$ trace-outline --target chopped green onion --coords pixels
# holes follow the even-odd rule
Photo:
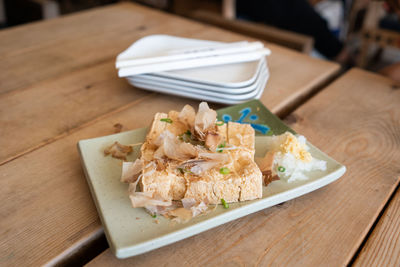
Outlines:
[[[278,169],[279,172],[285,172],[285,168],[283,166],[279,166]]]
[[[223,152],[223,151],[222,147],[223,149],[226,145],[226,142],[224,141],[225,142],[219,145],[218,146],[216,150],[216,152],[220,152],[219,153]]]
[[[224,208],[227,209],[229,208],[229,206],[227,202],[223,199],[221,199],[221,202]]]
[[[168,118],[163,118],[161,119],[159,120],[161,121],[169,123],[172,123],[173,122],[172,119]]]
[[[224,175],[231,173],[230,172],[230,170],[228,168],[224,167],[223,166],[220,170],[220,173]]]
[[[186,135],[191,136],[191,131],[189,130],[188,129],[185,133]]]
[[[216,122],[216,125],[219,126],[223,126],[225,123],[222,121],[218,122]]]
[[[272,130],[270,129],[266,134],[266,136],[273,136],[274,134]]]
[[[178,168],[178,170],[182,173],[180,174],[184,174],[184,170],[182,168]]]
[[[155,218],[158,216],[155,214],[153,214],[152,217]]]

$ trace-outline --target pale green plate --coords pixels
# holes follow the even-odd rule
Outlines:
[[[263,189],[263,195],[262,199],[231,204],[229,209],[223,209],[221,205],[214,211],[206,215],[200,216],[184,224],[174,224],[170,220],[159,217],[157,219],[159,223],[141,208],[132,208],[127,193],[128,185],[120,182],[121,168],[121,161],[110,157],[105,157],[103,153],[104,149],[116,141],[125,144],[141,143],[144,139],[147,131],[145,128],[92,139],[83,140],[78,143],[78,147],[81,157],[82,163],[91,192],[101,219],[110,248],[118,258],[124,258],[140,254],[172,243],[197,234],[209,229],[252,213],[292,199],[322,187],[336,180],[345,173],[346,168],[310,144],[310,151],[313,157],[327,161],[327,171],[316,171],[309,173],[309,180],[300,182],[288,183],[281,181],[275,181]],[[257,129],[256,146],[256,156],[262,156],[266,153],[263,143],[263,134],[270,135],[272,130],[274,134],[279,134],[288,130],[294,132],[275,116],[266,109],[259,101],[255,100],[242,104],[218,110],[219,119],[239,121],[252,124]],[[127,160],[134,160],[138,154],[139,146],[135,150]]]

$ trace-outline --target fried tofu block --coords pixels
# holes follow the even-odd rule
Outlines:
[[[228,127],[227,131],[228,143],[235,146],[241,146],[254,151],[255,137],[255,133],[253,128],[248,124],[243,124],[232,122],[228,122]]]
[[[240,190],[240,201],[251,200],[263,197],[262,196],[262,174],[255,162],[249,161],[248,160],[248,164],[243,168],[241,168],[238,174],[242,177],[241,181]]]
[[[222,199],[229,203],[239,201],[240,195],[240,189],[241,179],[238,177],[233,177],[228,179],[223,179],[214,182],[213,189],[215,195],[217,199],[217,200],[214,204],[220,204]]]
[[[167,117],[169,116],[165,113],[156,113],[148,133],[146,137],[146,140],[156,140],[159,135],[164,131],[167,129],[168,123],[161,121],[161,119],[169,118]]]
[[[185,198],[192,198],[200,201],[206,201],[213,204],[218,203],[218,199],[213,192],[213,185],[214,183],[210,181],[200,180],[196,180],[198,181],[192,181],[187,188],[187,190],[185,194]]]
[[[227,179],[222,179],[214,181],[206,181],[204,180],[192,181],[187,188],[185,198],[193,198],[197,200],[205,201],[211,204],[220,204],[222,199],[229,203],[241,201],[257,199],[262,197],[262,180],[261,173],[257,173],[257,171],[248,171],[249,176],[243,177],[235,175]]]
[[[254,131],[251,125],[231,122],[217,127],[217,131],[222,140],[235,147],[244,147],[244,149],[239,149],[227,150],[222,153],[228,153],[231,161],[223,166],[230,170],[229,174],[220,174],[220,167],[211,169],[200,176],[193,176],[177,172],[175,167],[168,166],[165,170],[159,171],[153,169],[149,175],[144,174],[140,184],[143,192],[151,192],[167,201],[172,200],[179,200],[183,198],[193,198],[199,201],[204,201],[211,204],[220,204],[222,199],[229,203],[240,201],[250,200],[262,197],[262,174],[254,161]],[[186,126],[178,121],[177,117],[179,113],[175,111],[171,111],[167,114],[163,113],[157,113],[147,136],[148,139],[155,140],[166,129],[177,136],[187,131]],[[147,157],[154,153],[154,149],[146,142],[142,147],[142,156],[147,155],[145,159],[151,161],[152,159]],[[169,117],[174,123],[167,123],[160,121],[160,119]]]
[[[177,175],[175,171],[168,167],[167,169],[160,171],[155,170],[151,171],[144,171],[143,176],[139,184],[142,192],[149,192],[161,199],[166,201],[175,200],[180,200],[185,197],[186,189],[186,182],[185,178],[181,175]],[[150,175],[146,175],[147,172]]]
[[[154,197],[161,198],[162,200],[169,201],[173,199],[170,194],[171,182],[174,177],[174,173],[167,172],[166,170],[162,171],[144,170],[142,178],[140,182],[140,187],[142,192],[148,192],[152,193]]]
[[[233,159],[232,163],[224,166],[230,170],[230,173],[226,175],[221,174],[218,169],[214,169],[208,172],[205,176],[200,179],[192,181],[188,184],[185,198],[191,198],[200,199],[211,204],[220,204],[222,199],[230,203],[240,201],[251,200],[262,197],[262,174],[261,172],[255,163],[249,156],[248,152],[241,153],[239,150],[234,152],[229,152]]]
[[[217,131],[220,136],[221,134],[221,140],[227,142],[228,142],[227,129],[227,125],[225,122],[223,125],[217,126]]]
[[[240,201],[251,200],[262,197],[262,174],[254,162],[248,162],[247,166],[238,166],[235,171],[233,166],[229,167],[232,171],[229,175],[220,174],[216,169],[209,171],[207,175],[197,179],[193,179],[187,183],[183,175],[176,174],[174,170],[170,169],[162,171],[155,171],[149,176],[144,175],[141,181],[141,188],[143,192],[151,192],[165,200],[179,200],[183,198],[192,198],[205,201],[211,204],[220,204],[222,199],[229,203]]]
[[[186,184],[186,180],[183,176],[179,175],[174,175],[171,180],[170,195],[173,200],[179,200],[183,198],[184,198],[187,189]]]

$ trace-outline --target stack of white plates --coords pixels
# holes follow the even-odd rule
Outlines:
[[[119,74],[127,79],[128,82],[134,86],[142,89],[191,98],[212,102],[227,104],[236,104],[261,97],[269,76],[266,60],[264,55],[255,60],[249,61],[243,60],[237,63],[222,64],[199,67],[184,66],[177,70],[149,72],[131,75],[121,75],[121,70],[125,70],[118,62],[123,62],[127,59],[146,60],[151,57],[160,56],[165,55],[165,51],[182,51],[196,47],[195,49],[213,47],[217,45],[227,45],[224,43],[160,35],[153,35],[142,39],[138,41],[117,57],[117,67],[119,67]],[[154,66],[158,67],[154,62]]]

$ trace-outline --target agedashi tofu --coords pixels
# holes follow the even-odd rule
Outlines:
[[[150,126],[145,140],[141,147],[141,156],[134,162],[123,162],[121,182],[129,183],[129,196],[133,207],[144,207],[153,215],[159,214],[184,221],[208,211],[208,204],[224,204],[225,209],[229,203],[256,199],[262,197],[263,175],[254,160],[255,148],[254,129],[248,124],[241,124],[233,122],[225,123],[217,120],[217,113],[208,107],[207,103],[203,102],[199,106],[197,113],[191,106],[187,105],[180,111],[170,111],[166,113],[156,113]]]
[[[216,113],[202,102],[199,113],[203,118],[196,117],[195,112],[189,112],[194,118],[189,118],[184,114],[190,109],[187,105],[181,113],[172,110],[169,114],[161,113],[156,114],[141,150],[142,154],[143,165],[148,167],[143,169],[143,175],[140,182],[141,191],[165,201],[180,200],[184,198],[190,198],[210,204],[219,204],[223,198],[226,202],[235,202],[255,199],[262,197],[262,175],[254,160],[254,129],[248,124],[242,124],[233,122],[225,123],[216,121]]]
[[[208,204],[222,204],[224,208],[229,208],[228,203],[258,199],[262,197],[262,188],[277,180],[283,180],[289,182],[307,179],[305,172],[313,170],[326,170],[326,162],[313,158],[308,151],[305,138],[301,136],[296,136],[288,132],[275,136],[265,137],[264,141],[267,148],[265,156],[257,159],[257,165],[254,159],[255,153],[255,133],[250,124],[242,124],[234,122],[225,123],[217,120],[217,113],[208,107],[207,103],[201,102],[197,113],[191,106],[187,105],[180,111],[170,111],[166,113],[156,113],[150,126],[145,140],[141,147],[141,156],[133,162],[123,162],[121,181],[129,184],[129,197],[133,207],[144,207],[152,216],[161,215],[180,221],[186,221],[209,210]],[[120,159],[126,159],[125,154],[133,150],[116,142],[104,152]]]

